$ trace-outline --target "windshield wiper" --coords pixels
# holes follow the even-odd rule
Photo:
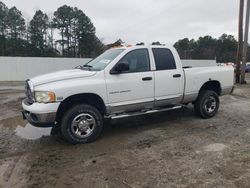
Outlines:
[[[85,67],[92,68],[93,66],[86,64],[82,66]]]
[[[81,65],[81,69],[91,71],[92,66],[87,64],[86,64],[82,66]]]
[[[75,69],[82,69],[82,65],[79,65],[74,68]]]

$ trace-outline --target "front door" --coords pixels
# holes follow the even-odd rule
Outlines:
[[[142,108],[152,108],[154,103],[154,74],[151,70],[150,65],[150,60],[149,56],[148,49],[138,49],[128,52],[115,66],[120,63],[124,63],[129,66],[129,70],[125,72],[121,72],[120,74],[111,74],[108,72],[105,73],[106,80],[108,99],[109,103],[108,105],[110,109],[111,113],[119,113],[139,110]]]

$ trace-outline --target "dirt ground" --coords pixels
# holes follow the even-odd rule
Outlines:
[[[187,108],[151,115],[122,119],[106,123],[105,129],[101,137],[94,143],[83,145],[70,145],[63,141],[56,131],[50,128],[36,128],[31,126],[20,117],[21,100],[24,96],[20,86],[16,82],[17,86],[0,84],[0,187],[74,187],[95,188],[112,187],[116,188],[159,187],[201,187],[250,188],[250,84],[236,87],[233,95],[222,97],[219,113],[212,119],[204,120],[195,116],[191,105]],[[248,75],[248,83],[250,83],[250,75]]]

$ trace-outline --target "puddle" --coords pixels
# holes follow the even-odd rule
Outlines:
[[[17,117],[7,118],[9,119],[0,120],[0,126],[3,126],[3,128],[12,130],[16,133],[14,134],[18,136],[21,138],[30,140],[34,140],[39,139],[46,136],[57,135],[59,134],[59,132],[58,128],[47,127],[43,128],[36,127],[31,125],[32,124],[27,123],[27,121],[22,119],[22,116],[15,116]]]
[[[27,121],[23,120],[22,116],[17,116],[15,117],[11,117],[6,119],[0,120],[0,125],[3,125],[4,128],[15,128],[19,125],[20,126],[25,127],[27,123]]]
[[[219,143],[214,143],[216,144],[211,144],[207,146],[204,147],[204,151],[210,152],[213,151],[211,152],[216,152],[223,151],[227,146],[225,144]]]
[[[51,134],[51,130],[52,130],[51,126],[50,128],[41,128],[35,127],[29,124],[27,124],[27,125],[23,127],[18,125],[16,129],[15,128],[16,135],[24,139],[33,140],[35,140],[41,138],[45,136],[50,136]]]

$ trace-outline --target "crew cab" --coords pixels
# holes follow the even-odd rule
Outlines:
[[[98,57],[85,64],[70,70],[66,70],[43,75],[33,78],[27,80],[25,88],[26,98],[22,103],[23,109],[23,115],[31,125],[42,127],[55,126],[59,127],[64,138],[69,142],[74,144],[94,141],[101,134],[104,124],[104,118],[108,118],[112,119],[152,113],[154,112],[165,111],[181,107],[190,103],[194,104],[194,112],[202,118],[211,118],[217,113],[219,106],[219,96],[232,93],[234,82],[234,71],[232,66],[219,66],[197,67],[183,66],[176,50],[171,46],[135,46],[133,47],[122,47],[110,49],[105,52]]]

